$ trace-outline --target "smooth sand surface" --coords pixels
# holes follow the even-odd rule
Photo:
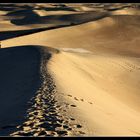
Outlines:
[[[19,85],[16,84],[15,88],[19,88],[19,92],[11,86],[12,80],[5,80],[5,83],[1,82],[3,84],[1,98],[3,98],[2,106],[12,106],[12,98],[16,97],[15,91],[22,95],[24,88],[31,88],[32,92],[28,90],[30,96],[24,95],[28,99],[35,95],[31,102],[32,106],[28,107],[27,116],[20,112],[22,108],[17,108],[17,112],[26,119],[15,125],[21,125],[12,133],[5,129],[3,134],[14,136],[140,136],[140,94],[139,90],[140,76],[140,37],[140,29],[139,4],[105,4],[97,3],[95,4],[36,4],[22,5],[18,4],[10,6],[15,10],[6,11],[2,10],[1,15],[6,14],[5,19],[0,21],[0,24],[6,27],[1,29],[1,53],[2,77],[9,77],[8,70],[14,78],[18,77],[18,73],[28,73],[28,75],[17,79],[21,81]],[[37,84],[38,80],[34,80],[34,85],[25,85],[27,79],[36,78],[42,76],[41,85]],[[16,54],[18,61],[13,64],[8,52],[11,52],[13,46],[19,46],[13,49]],[[35,57],[35,52],[28,51],[36,48],[39,52],[41,61]],[[29,64],[30,70],[23,70],[23,66],[29,58]],[[17,62],[15,70],[7,68],[6,63],[8,59],[12,68]],[[28,48],[26,53],[23,51],[21,55],[18,52],[23,45],[27,45],[22,48]],[[11,120],[7,112],[1,111],[3,116],[7,116],[6,120]],[[27,100],[23,104],[21,96],[17,104],[23,105]],[[17,54],[26,58],[22,60],[18,59]],[[12,95],[9,95],[8,90],[5,90],[4,86],[8,87]],[[35,73],[39,70],[38,66],[40,66],[40,73]],[[38,85],[39,89],[32,89]],[[9,96],[9,104],[7,105],[8,100],[7,96]],[[15,114],[13,109],[10,114]],[[22,83],[25,87],[21,88]],[[24,15],[24,19],[20,18]],[[0,121],[4,122],[0,117]],[[31,45],[36,45],[35,48]]]
[[[117,56],[103,56],[91,54],[79,54],[64,52],[60,54],[53,57],[52,62],[50,62],[50,69],[54,72],[52,73],[56,79],[56,83],[62,92],[67,95],[71,95],[71,97],[64,97],[69,100],[77,106],[77,110],[75,110],[75,115],[83,119],[88,127],[90,127],[89,135],[102,135],[102,136],[106,135],[110,136],[111,135],[139,135],[140,128],[139,127],[140,120],[139,119],[140,115],[139,110],[139,91],[138,84],[140,81],[138,77],[139,73],[140,66],[138,62],[139,59],[128,57],[125,58]],[[80,101],[83,99],[85,101]],[[77,98],[78,100],[74,99]]]

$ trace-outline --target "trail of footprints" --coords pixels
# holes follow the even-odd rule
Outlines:
[[[117,65],[130,72],[137,71],[139,71],[140,70],[140,66],[132,63],[133,62],[129,62],[122,60],[121,63],[120,63],[113,61],[112,62],[112,63]]]
[[[78,97],[73,97],[72,95],[68,94],[67,96],[72,98],[77,101],[86,102],[90,104],[94,104],[92,102],[84,100],[85,99],[76,98]],[[74,106],[77,107],[75,105],[70,105],[74,107]]]
[[[140,67],[139,67],[134,64],[127,62],[123,63],[128,67],[129,71],[140,70]]]
[[[32,107],[27,110],[27,114],[26,121],[21,125],[16,127],[19,130],[9,135],[14,136],[61,136],[78,135],[82,135],[86,134],[84,132],[80,130],[83,127],[79,124],[75,124],[75,119],[69,116],[65,113],[67,109],[68,104],[66,102],[65,104],[65,108],[62,107],[55,99],[55,95],[57,92],[55,83],[54,83],[52,78],[46,70],[45,65],[46,67],[46,56],[42,61],[42,73],[43,83],[42,87],[38,90],[36,97],[33,97],[29,103],[31,106]],[[71,107],[76,107],[75,105],[71,105]]]

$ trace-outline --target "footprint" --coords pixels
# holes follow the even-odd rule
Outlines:
[[[45,135],[46,135],[46,131],[43,131],[39,132],[38,136]]]
[[[52,124],[56,127],[62,127],[62,125],[58,123]]]
[[[65,129],[68,129],[70,127],[66,125],[63,125],[64,130]]]
[[[78,101],[80,101],[75,97],[73,98]]]
[[[61,135],[65,135],[69,132],[65,131],[57,131],[57,134]]]
[[[79,99],[83,102],[84,102],[84,99]]]
[[[94,104],[92,102],[88,102],[90,104]]]
[[[66,120],[66,121],[63,122],[67,124],[70,122]]]
[[[74,121],[75,119],[74,118],[70,118],[70,120]]]
[[[68,128],[66,129],[70,131],[73,129],[70,127]]]
[[[61,93],[60,91],[60,94],[65,95],[65,93]]]
[[[81,134],[85,134],[85,132],[81,131],[78,132]]]
[[[79,124],[77,124],[76,126],[77,128],[81,128],[83,127]]]
[[[76,105],[71,105],[72,107],[76,107]]]
[[[72,97],[72,95],[68,95],[66,96]]]

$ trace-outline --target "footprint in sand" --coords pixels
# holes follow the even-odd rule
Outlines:
[[[90,104],[94,104],[92,102],[88,102]]]
[[[70,127],[67,125],[63,125],[64,130],[65,129],[68,129]]]
[[[76,126],[77,128],[81,128],[83,127],[79,124],[77,124]]]
[[[73,129],[70,127],[68,128],[66,129],[70,131]]]
[[[81,131],[78,132],[81,134],[85,134],[85,132]]]
[[[72,95],[68,95],[66,96],[72,97]]]
[[[65,108],[63,111],[66,112]]]
[[[74,97],[75,100],[79,101],[78,98]]]
[[[79,100],[83,102],[84,102],[84,99],[79,99],[76,97],[74,97],[74,100],[79,101]],[[69,94],[69,95],[66,96],[72,97],[73,96]],[[72,107],[76,107],[76,105],[71,105]],[[94,104],[92,102],[88,102],[90,104]]]
[[[70,118],[70,120],[74,121],[75,119],[74,118]]]
[[[71,105],[71,107],[78,107],[75,105]]]
[[[67,135],[69,133],[66,131],[57,131],[57,134],[62,135]]]
[[[83,102],[84,102],[84,99],[79,99],[76,97],[74,97],[74,100],[80,101],[79,100]],[[71,97],[73,96],[69,94],[67,96]]]

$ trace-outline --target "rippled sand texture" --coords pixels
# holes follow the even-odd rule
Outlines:
[[[140,91],[139,93],[140,73],[140,9],[139,4],[125,3],[115,3],[71,4],[66,3],[62,4],[58,3],[24,4],[12,4],[0,4],[0,38],[1,42],[0,57],[0,65],[1,63],[0,76],[0,136],[65,136],[140,136]]]

